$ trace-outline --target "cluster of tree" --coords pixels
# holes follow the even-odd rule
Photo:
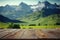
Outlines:
[[[11,23],[8,28],[16,29],[20,29],[20,25],[18,24]]]

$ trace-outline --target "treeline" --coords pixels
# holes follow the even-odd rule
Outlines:
[[[22,25],[18,24],[11,23],[8,28],[15,29],[21,29],[20,25],[21,26]],[[30,24],[27,26],[41,26],[41,24],[39,22],[38,25],[34,24]],[[50,24],[45,24],[42,26],[48,26]],[[60,25],[60,23],[56,23],[55,25]],[[24,26],[24,25],[23,24],[23,26]]]

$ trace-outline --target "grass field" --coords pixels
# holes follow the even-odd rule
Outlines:
[[[4,23],[0,22],[0,28],[4,28],[4,29],[9,27],[9,23]]]
[[[21,26],[21,29],[51,29],[60,28],[60,26]]]
[[[19,29],[51,29],[60,28],[60,24],[58,27],[58,25],[54,25],[42,26],[20,26],[22,25],[18,26],[21,28]],[[10,24],[8,23],[0,23],[0,28],[8,29],[8,28]]]
[[[20,26],[20,29],[51,29],[60,28],[60,26]],[[8,25],[3,26],[5,25],[1,26],[0,27],[1,28],[8,29]]]

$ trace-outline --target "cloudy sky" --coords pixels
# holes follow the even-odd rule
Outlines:
[[[8,4],[11,5],[19,5],[19,3],[24,2],[29,5],[31,4],[31,5],[39,3],[37,2],[40,1],[42,2],[46,0],[0,0],[0,6],[3,6]],[[48,0],[49,2],[54,3],[56,2],[57,3],[60,4],[59,1],[60,3],[60,0]]]

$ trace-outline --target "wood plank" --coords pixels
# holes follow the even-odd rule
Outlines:
[[[10,34],[2,38],[7,39],[16,39],[14,38],[18,39],[20,35],[23,35],[20,33],[24,31],[18,29],[14,32],[13,32]]]
[[[46,33],[42,32],[42,30],[41,29],[37,29],[36,31],[35,29],[35,33],[38,38],[48,38],[48,35]]]
[[[37,39],[37,36],[35,34],[35,30],[33,28],[32,30],[30,29],[26,30],[25,31],[21,37],[21,39]]]
[[[17,29],[11,30],[13,29],[10,29],[6,30],[0,33],[0,38],[6,37],[5,36],[10,34],[16,30]]]
[[[3,29],[5,30],[0,29],[0,39],[33,39],[46,38],[60,38],[60,30],[58,29]]]

